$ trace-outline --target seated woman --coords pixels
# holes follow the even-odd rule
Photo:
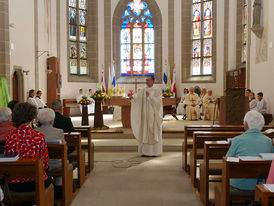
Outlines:
[[[261,131],[264,125],[264,118],[261,113],[254,110],[247,112],[244,118],[244,127],[246,131],[245,133],[232,139],[232,142],[229,150],[225,156],[257,156],[261,153],[273,153],[274,151],[272,143],[272,140],[268,137],[262,134]],[[255,190],[255,186],[257,182],[257,179],[230,179],[230,186],[234,189],[251,191]]]
[[[12,114],[12,119],[15,124],[16,129],[10,132],[6,137],[5,148],[4,150],[5,154],[18,154],[20,158],[37,158],[43,160],[44,169],[44,173],[45,187],[47,188],[52,182],[50,177],[45,173],[48,168],[48,152],[45,140],[44,134],[34,130],[31,126],[33,122],[37,115],[37,108],[29,103],[20,103],[16,105]],[[33,179],[23,178],[8,178],[9,187],[12,191],[19,192],[31,192],[35,191],[35,185]]]
[[[5,142],[6,138],[6,135],[11,131],[15,129],[16,129],[13,125],[11,121],[11,113],[12,115],[11,109],[4,107],[5,108],[0,108],[0,142]]]
[[[250,102],[249,100],[250,110],[255,110],[257,105],[257,99],[256,101],[254,92],[250,92],[249,94],[249,98]]]
[[[54,122],[55,117],[55,113],[52,109],[48,108],[43,109],[39,110],[38,115],[37,117],[39,122],[41,125],[37,130],[45,135],[45,139],[46,143],[51,144],[60,144],[60,143],[65,141],[64,137],[64,133],[62,129],[55,128],[52,126]],[[61,167],[61,160],[56,160],[50,159],[49,162],[49,170],[50,170]]]

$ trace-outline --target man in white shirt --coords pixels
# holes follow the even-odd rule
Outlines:
[[[264,93],[261,92],[257,93],[257,97],[258,101],[257,100],[256,110],[262,114],[265,114],[267,111],[267,107],[266,102],[263,98],[263,94]]]
[[[47,106],[41,97],[42,93],[39,89],[36,93],[36,95],[35,99],[37,103],[38,107],[38,109],[48,108],[47,107]]]

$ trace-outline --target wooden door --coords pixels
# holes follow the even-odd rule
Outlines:
[[[13,94],[13,100],[18,100],[19,94],[19,84],[18,77],[16,72],[15,71],[12,79]]]

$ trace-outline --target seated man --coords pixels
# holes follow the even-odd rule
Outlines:
[[[70,118],[62,115],[62,105],[60,100],[56,100],[52,102],[51,107],[55,112],[55,118],[54,122],[53,127],[61,129],[66,133],[74,132],[74,128]]]
[[[47,106],[41,97],[42,95],[41,89],[40,91],[39,89],[36,93],[36,95],[35,99],[37,103],[38,107],[38,109],[48,108],[47,107]]]
[[[0,108],[0,142],[4,142],[6,139],[6,135],[11,131],[16,129],[13,125],[11,121],[11,117],[12,113],[10,108],[9,108],[3,107],[5,108]]]
[[[272,143],[271,139],[261,133],[261,131],[264,125],[264,117],[258,112],[253,110],[246,113],[244,120],[244,127],[246,131],[245,133],[232,139],[232,142],[229,150],[225,156],[257,156],[261,153],[272,153],[274,152]],[[244,190],[255,190],[255,186],[257,182],[257,179],[231,179],[230,184],[233,189]]]
[[[256,110],[262,114],[265,114],[267,111],[267,106],[266,102],[263,98],[263,94],[264,93],[261,92],[257,93],[257,97],[258,101],[257,100]]]
[[[257,99],[256,101],[254,92],[250,92],[249,94],[249,98],[250,102],[249,101],[250,110],[255,110],[257,105]]]
[[[180,115],[185,115],[186,113],[185,109],[185,105],[183,103],[187,94],[188,94],[188,91],[185,87],[184,89],[184,93],[182,94],[180,103],[178,104],[176,113]]]
[[[208,90],[208,92],[205,96],[203,101],[204,113],[204,119],[207,120],[211,120],[211,121],[217,118],[218,114],[217,115],[218,109],[216,103],[217,100],[215,96],[212,95],[212,90]]]
[[[187,120],[196,120],[200,119],[200,109],[201,101],[198,95],[194,93],[194,89],[192,86],[189,91],[191,92],[187,95],[186,96],[184,103],[186,106],[186,110]]]

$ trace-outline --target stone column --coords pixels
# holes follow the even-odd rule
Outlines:
[[[8,0],[0,0],[0,77],[6,77],[8,82],[9,92],[10,90],[10,52],[9,29],[9,7]]]

